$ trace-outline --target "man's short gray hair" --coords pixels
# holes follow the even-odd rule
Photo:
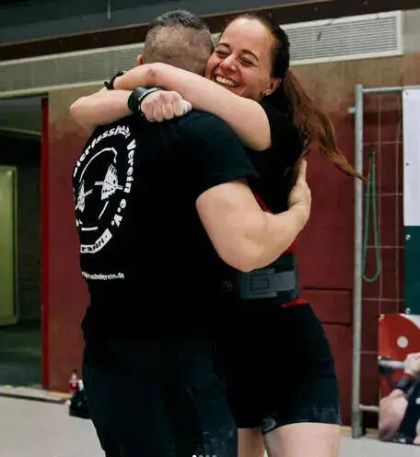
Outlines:
[[[145,41],[143,57],[145,63],[160,62],[170,64],[198,74],[204,74],[206,63],[213,49],[213,44],[209,28],[197,15],[185,10],[175,10],[163,14],[152,21],[149,25]]]

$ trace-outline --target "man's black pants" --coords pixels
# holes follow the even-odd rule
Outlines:
[[[213,343],[210,339],[184,337],[161,340],[149,339],[132,342],[113,341],[89,343],[85,347],[83,379],[91,416],[103,449],[108,457],[185,457],[200,456],[235,457],[237,453],[236,442],[236,428],[225,398],[224,385],[215,371]]]

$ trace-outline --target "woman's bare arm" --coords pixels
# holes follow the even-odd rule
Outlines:
[[[113,90],[101,89],[100,91],[80,98],[73,103],[70,108],[71,115],[74,119],[87,133],[91,133],[97,126],[112,123],[124,117],[132,114],[127,104],[131,91],[127,90]],[[191,110],[191,104],[183,99],[177,92],[161,90],[147,96],[145,100],[141,105],[141,111],[149,122],[160,122],[184,115]]]
[[[82,97],[75,101],[70,107],[70,112],[75,121],[89,134],[99,125],[105,125],[123,118],[131,113],[127,105],[127,101],[130,94],[129,90],[108,90],[104,88],[97,92],[87,96]]]
[[[191,103],[193,108],[213,113],[226,121],[237,134],[245,145],[255,150],[266,150],[271,144],[271,138],[269,122],[264,110],[256,101],[241,97],[233,93],[210,80],[190,72],[162,63],[138,65],[114,80],[115,89],[129,90],[139,86],[158,86],[178,92],[183,98]]]

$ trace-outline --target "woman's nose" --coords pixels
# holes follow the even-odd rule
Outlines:
[[[223,69],[235,70],[236,68],[236,61],[233,55],[230,55],[224,59],[220,65]]]

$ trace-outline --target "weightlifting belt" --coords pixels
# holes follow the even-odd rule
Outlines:
[[[295,258],[293,254],[284,254],[268,266],[260,269],[254,270],[248,273],[237,272],[232,276],[223,280],[222,285],[222,289],[224,293],[230,293],[241,300],[251,300],[272,299],[277,303],[286,303],[295,300],[299,297],[298,278]]]

